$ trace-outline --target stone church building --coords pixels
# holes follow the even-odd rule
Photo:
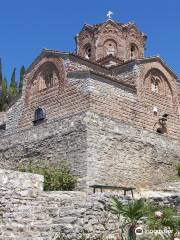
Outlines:
[[[146,189],[161,183],[174,180],[176,176],[175,166],[180,160],[180,112],[178,83],[179,79],[171,69],[159,56],[145,57],[144,52],[147,38],[145,34],[140,31],[135,24],[131,22],[125,24],[109,19],[103,23],[92,25],[86,24],[76,37],[76,53],[68,53],[54,50],[44,49],[29,67],[24,78],[24,84],[22,96],[6,113],[6,130],[1,130],[0,149],[0,158],[1,168],[14,169],[22,162],[26,163],[30,160],[38,164],[50,163],[56,165],[60,161],[67,161],[73,172],[78,178],[78,189],[84,189],[93,184],[100,184],[130,186]]]

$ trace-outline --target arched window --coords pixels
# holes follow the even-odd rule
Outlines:
[[[115,56],[117,53],[117,45],[115,41],[113,40],[107,40],[104,44],[104,54],[105,56],[110,55],[111,55]]]
[[[151,81],[151,88],[152,92],[158,94],[159,92],[159,79],[155,78],[154,80],[154,77]]]
[[[35,111],[34,116],[34,121],[33,122],[35,125],[42,122],[45,118],[45,110],[42,108],[38,107]]]
[[[160,71],[161,70],[155,68],[151,68],[145,75],[144,80],[144,87],[145,91],[146,91],[151,94],[155,95],[159,95],[164,96],[171,102],[168,103],[172,103],[172,99],[173,95],[171,86],[168,80],[164,74],[164,73]]]
[[[92,54],[92,50],[90,45],[89,45],[85,47],[85,54],[84,55],[86,59],[90,59]]]
[[[58,72],[55,66],[51,63],[46,63],[41,67],[39,76],[38,80],[39,84],[39,90],[42,90],[50,88],[54,86],[58,79]]]
[[[138,48],[135,44],[131,44],[130,49],[130,55],[131,59],[139,58],[138,57]]]

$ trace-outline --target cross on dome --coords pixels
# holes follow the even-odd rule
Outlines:
[[[110,20],[111,19],[113,14],[113,12],[112,11],[108,11],[107,16]]]

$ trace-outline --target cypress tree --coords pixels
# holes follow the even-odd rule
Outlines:
[[[13,101],[14,99],[17,95],[17,91],[16,76],[16,68],[14,68],[13,71],[11,78],[10,87],[10,93],[9,91],[10,97],[10,101]]]
[[[8,105],[8,94],[7,85],[7,81],[5,77],[2,82],[2,92],[1,96],[2,100],[2,110],[6,110],[6,109]]]
[[[3,79],[2,72],[2,61],[0,57],[0,111],[3,111],[3,103],[2,90],[2,77]]]
[[[2,70],[2,61],[0,57],[0,86],[2,86],[3,77]]]
[[[26,72],[24,65],[23,65],[20,70],[20,77],[18,89],[20,94],[22,93],[23,83],[24,76],[25,74],[25,70]]]

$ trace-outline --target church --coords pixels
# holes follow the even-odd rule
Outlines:
[[[78,189],[87,189],[90,184],[108,184],[130,186],[146,189],[173,180],[176,174],[175,166],[180,160],[180,101],[178,85],[180,79],[172,70],[159,56],[145,57],[144,53],[147,37],[133,22],[121,23],[113,20],[110,13],[106,22],[93,25],[85,24],[75,38],[76,44],[76,52],[70,53],[47,49],[43,49],[27,70],[24,80],[22,96],[6,113],[6,130],[1,130],[0,151],[1,168],[16,169],[19,163],[26,163],[30,160],[40,165],[46,162],[57,165],[59,161],[65,161],[70,165],[73,172],[78,178]]]

